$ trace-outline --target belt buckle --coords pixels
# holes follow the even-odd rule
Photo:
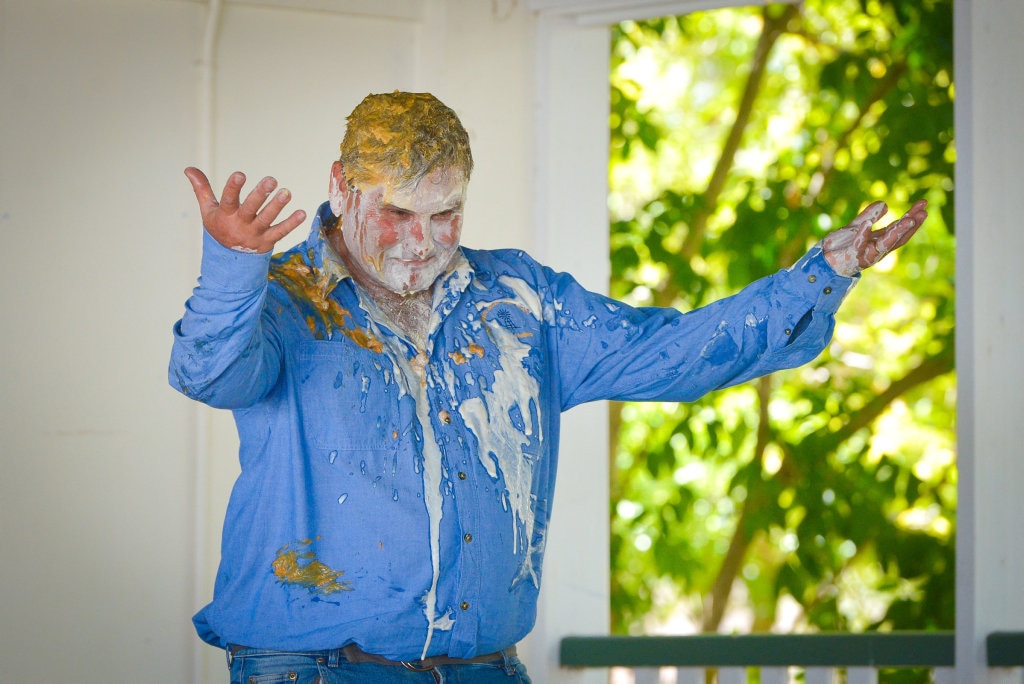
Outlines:
[[[401,661],[401,664],[405,669],[416,672],[426,672],[434,669],[434,667],[428,663],[424,663],[424,661]],[[417,663],[422,663],[418,665]]]

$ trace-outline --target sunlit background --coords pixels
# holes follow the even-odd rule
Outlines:
[[[920,197],[930,200],[930,220],[911,244],[870,271],[843,304],[832,346],[812,365],[714,394],[696,404],[612,404],[612,629],[622,634],[954,628],[954,543],[956,514],[954,316],[952,2],[811,0],[798,5],[725,9],[620,25],[612,31],[610,197],[613,295],[639,305],[700,306],[792,262],[830,230],[850,221],[868,201],[887,200],[892,221]]]

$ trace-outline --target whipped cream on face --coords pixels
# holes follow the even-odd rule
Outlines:
[[[336,178],[331,182],[331,210],[341,216],[345,246],[356,264],[366,276],[396,294],[404,295],[428,289],[447,269],[459,246],[466,184],[461,174],[439,169],[427,175],[411,187],[394,187],[384,184],[361,189],[342,188]]]

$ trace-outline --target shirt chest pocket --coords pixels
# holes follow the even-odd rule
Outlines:
[[[400,391],[394,377],[390,360],[383,354],[357,348],[344,343],[312,341],[301,344],[296,352],[293,385],[301,412],[300,421],[305,440],[319,448],[338,450],[392,451],[397,448],[400,433],[398,409]]]

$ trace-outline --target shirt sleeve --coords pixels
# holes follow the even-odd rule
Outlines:
[[[266,394],[277,380],[281,364],[280,345],[268,318],[264,316],[264,305],[267,295],[270,254],[248,254],[226,248],[204,231],[200,281],[186,304],[184,316],[173,326],[174,337],[168,373],[170,384],[189,397],[218,408],[243,408],[251,405]]]
[[[734,295],[685,314],[670,308],[634,308],[585,290],[569,277],[559,275],[552,289],[556,319],[556,334],[563,409],[596,399],[692,401],[713,390],[731,386],[778,370],[799,366],[815,358],[827,345],[834,330],[836,310],[857,279],[840,276],[827,264],[818,245],[792,266],[755,282]]]

